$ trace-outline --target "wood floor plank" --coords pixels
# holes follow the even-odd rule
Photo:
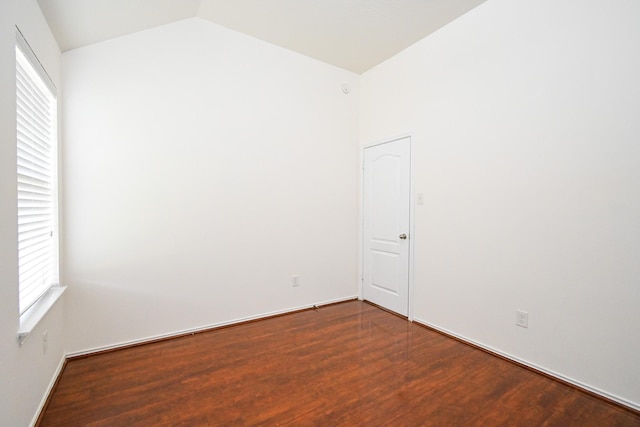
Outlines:
[[[329,426],[640,426],[640,414],[607,402],[393,315],[363,302],[354,301],[259,321],[68,361],[40,421],[40,426],[245,426],[268,425]]]

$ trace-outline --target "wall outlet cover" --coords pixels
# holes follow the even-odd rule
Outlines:
[[[528,312],[521,310],[516,310],[516,325],[524,328],[528,328]]]

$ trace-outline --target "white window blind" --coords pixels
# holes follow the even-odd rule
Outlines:
[[[57,280],[57,253],[54,234],[55,230],[56,215],[55,184],[56,186],[55,167],[57,134],[57,105],[55,91],[46,74],[22,37],[18,32],[16,47],[16,88],[17,122],[18,239],[19,309],[21,315],[38,300]]]

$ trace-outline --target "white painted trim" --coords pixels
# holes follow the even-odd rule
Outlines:
[[[415,317],[414,321],[456,338],[460,340],[484,349],[491,352],[518,363],[524,365],[548,375],[571,384],[577,387],[601,396],[605,398],[640,412],[640,404],[628,400],[597,388],[536,364],[509,354],[492,347],[458,334],[436,325]]]
[[[362,145],[360,151],[360,182],[359,187],[360,191],[359,204],[360,202],[359,216],[359,233],[358,282],[358,299],[363,301],[364,249],[364,233],[363,229],[364,223],[364,168],[365,150],[372,147],[408,138],[410,143],[410,202],[409,235],[409,267],[408,300],[408,313],[407,317],[409,321],[413,321],[414,264],[416,259],[414,255],[415,249],[414,239],[415,231],[415,143],[414,132],[409,132],[390,138]]]
[[[89,355],[94,353],[122,348],[134,345],[143,344],[159,340],[193,334],[226,326],[230,326],[244,322],[263,319],[278,315],[288,314],[325,305],[349,301],[357,299],[357,294],[353,296],[329,300],[301,306],[259,314],[260,315],[249,316],[202,326],[173,332],[165,334],[161,334],[130,341],[125,341],[110,345],[92,348],[66,354],[67,358]]]
[[[62,295],[66,289],[66,286],[55,285],[50,287],[31,307],[20,316],[19,323],[19,328],[17,334],[20,347],[24,343],[32,331],[45,316]]]
[[[367,143],[361,146],[361,153],[363,153],[365,149],[384,144],[389,143],[406,138],[413,140],[413,132],[406,132],[408,133],[403,133],[392,137],[379,140],[373,142]],[[363,158],[362,157],[362,161],[364,158],[363,154],[362,154]]]
[[[410,133],[409,137],[410,147],[410,212],[409,235],[409,268],[408,301],[408,320],[413,321],[414,286],[415,246],[415,195],[416,191],[415,184],[415,138]]]
[[[53,375],[51,380],[45,392],[30,424],[31,427],[35,426],[39,418],[50,395],[53,391],[53,389],[57,381],[61,374],[67,358],[65,355],[63,355],[56,370]]]
[[[364,235],[363,231],[364,227],[364,175],[365,147],[361,146],[359,152],[359,165],[360,171],[358,177],[359,182],[358,185],[359,196],[358,201],[359,205],[358,234],[358,281],[357,291],[359,300],[363,301],[364,261]]]

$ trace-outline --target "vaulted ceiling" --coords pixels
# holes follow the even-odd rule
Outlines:
[[[198,17],[356,73],[361,73],[380,63],[462,15],[486,0],[37,0],[62,51],[66,51],[187,18]]]

